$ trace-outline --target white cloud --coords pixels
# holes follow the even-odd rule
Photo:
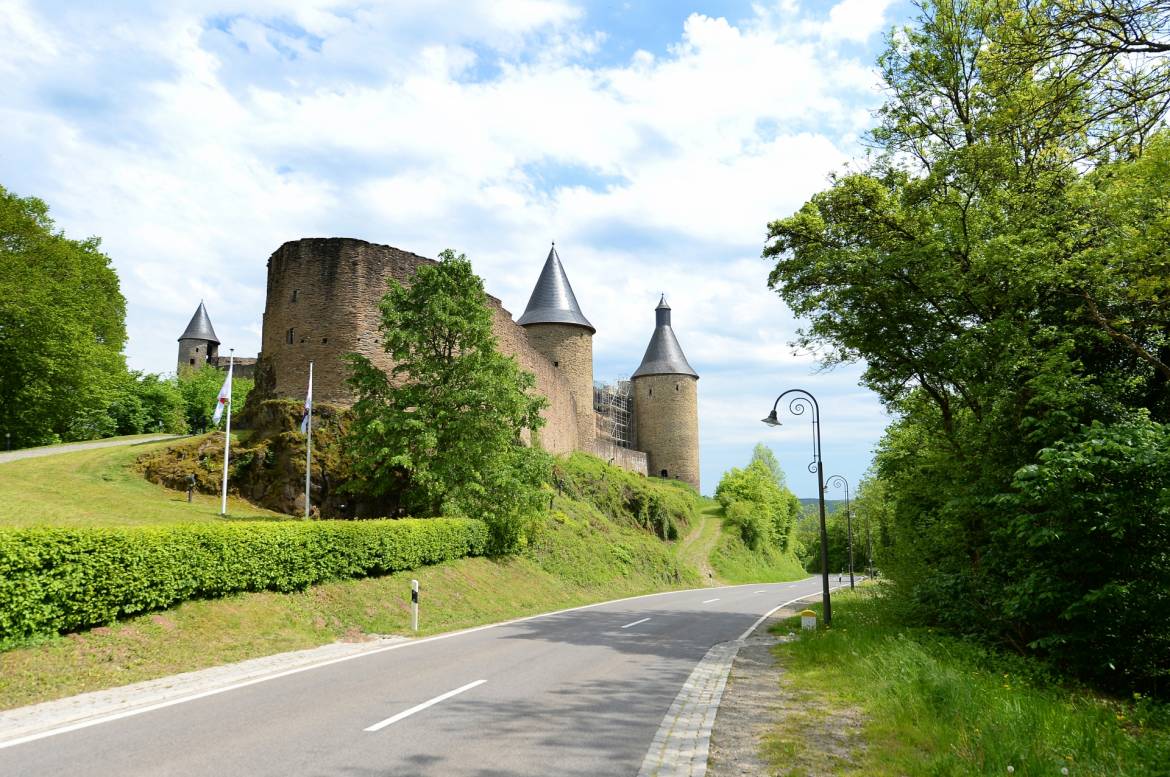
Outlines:
[[[596,363],[612,377],[633,370],[646,344],[659,291],[668,293],[682,345],[703,378],[704,487],[710,489],[737,441],[749,447],[759,434],[735,421],[744,403],[735,370],[792,377],[809,374],[812,360],[787,348],[797,324],[765,285],[767,265],[758,258],[767,221],[793,211],[850,157],[878,99],[871,53],[858,46],[884,25],[887,2],[843,0],[818,22],[787,1],[735,22],[696,14],[677,17],[678,38],[671,46],[610,57],[611,31],[591,28],[584,10],[564,0],[396,3],[393,9],[319,0],[150,4],[136,11],[0,0],[0,64],[5,99],[0,102],[0,184],[47,200],[58,223],[73,235],[99,234],[120,273],[129,304],[130,362],[139,369],[172,368],[176,337],[200,298],[205,298],[219,335],[242,353],[258,350],[267,256],[284,241],[304,236],[350,235],[432,255],[447,245],[468,252],[493,293],[516,315],[522,310],[550,239],[557,239],[578,297],[597,328]],[[853,397],[856,370],[825,385]],[[880,420],[853,427],[872,438]]]

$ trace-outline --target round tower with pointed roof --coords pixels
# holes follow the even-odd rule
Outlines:
[[[516,322],[525,328],[529,342],[535,350],[549,360],[557,371],[564,375],[570,387],[577,424],[578,447],[583,447],[595,438],[595,418],[593,410],[593,368],[592,339],[595,329],[581,311],[558,254],[554,242],[523,314]]]
[[[640,365],[631,377],[633,386],[636,447],[647,454],[647,469],[651,476],[682,480],[699,489],[699,445],[697,395],[698,375],[688,362],[672,329],[671,310],[663,295],[655,311],[656,326]]]
[[[207,363],[208,359],[218,357],[218,347],[220,343],[214,331],[202,300],[188,325],[178,339],[179,345],[177,363],[177,372],[197,370]]]

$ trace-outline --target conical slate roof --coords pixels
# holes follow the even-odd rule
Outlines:
[[[519,319],[517,324],[526,325],[545,323],[560,323],[578,325],[589,329],[591,333],[595,333],[595,329],[581,311],[558,255],[553,245],[523,315]]]
[[[640,365],[631,377],[634,378],[651,375],[668,374],[678,374],[699,377],[689,364],[675,335],[671,326],[671,310],[663,295],[656,309],[656,326]]]
[[[220,344],[210,321],[202,300],[183,333],[178,339],[182,340],[189,339],[197,339]]]

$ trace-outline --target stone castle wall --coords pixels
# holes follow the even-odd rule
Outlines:
[[[314,398],[318,401],[350,405],[354,398],[344,379],[349,371],[342,357],[351,352],[363,354],[384,371],[394,366],[381,344],[378,303],[387,291],[387,277],[408,284],[418,267],[435,261],[388,246],[347,238],[310,238],[284,243],[269,259],[258,388],[264,396],[303,397],[308,382],[308,361],[314,361]],[[537,390],[550,401],[544,413],[547,425],[538,433],[542,447],[556,454],[578,449],[578,415],[566,377],[532,346],[524,329],[515,323],[497,298],[487,297],[500,350],[516,359],[522,368],[535,374]]]
[[[624,469],[644,476],[648,474],[647,463],[647,456],[644,452],[622,447],[608,441],[598,439],[594,439],[584,445],[583,450],[607,462]]]
[[[699,489],[699,444],[697,398],[697,379],[689,376],[669,374],[644,376],[632,378],[636,447],[647,454],[647,468],[651,476],[682,480]]]
[[[217,351],[217,345],[201,339],[180,339],[178,348],[177,371],[184,372],[201,369],[208,361],[209,356],[214,357]]]
[[[564,376],[574,397],[578,444],[583,447],[596,436],[596,417],[593,406],[593,376],[592,333],[584,327],[557,323],[541,323],[524,326],[529,343],[536,351],[544,356],[554,369]]]

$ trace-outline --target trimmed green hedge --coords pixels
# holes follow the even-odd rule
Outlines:
[[[36,635],[66,632],[111,623],[119,617],[164,608],[189,599],[218,597],[243,591],[295,591],[323,581],[381,574],[483,553],[488,543],[487,525],[477,520],[439,518],[351,522],[184,524],[170,526],[84,529],[42,528],[0,530],[0,645]]]

